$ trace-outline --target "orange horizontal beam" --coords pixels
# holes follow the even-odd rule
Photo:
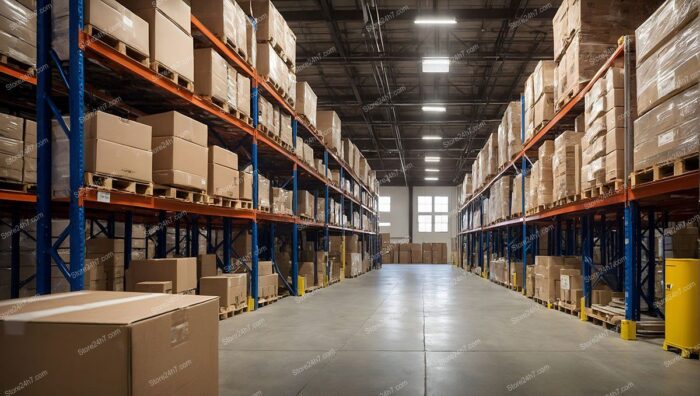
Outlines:
[[[20,202],[29,203],[35,203],[37,200],[36,194],[32,193],[16,192],[12,191],[0,190],[0,201]]]
[[[35,85],[37,84],[37,80],[36,76],[31,75],[26,72],[8,65],[0,64],[0,73],[2,73],[22,81]]]

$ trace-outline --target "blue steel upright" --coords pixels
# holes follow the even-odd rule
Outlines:
[[[259,288],[258,285],[258,256],[259,252],[258,247],[258,225],[255,219],[251,223],[251,294],[253,301],[253,306],[254,310],[258,309]],[[253,208],[257,210],[258,206],[258,152],[257,141],[255,138],[253,141],[251,153],[253,169]],[[251,110],[253,117],[253,125],[256,129],[258,125],[258,97],[259,91],[257,86],[251,87]]]
[[[522,245],[521,247],[522,251],[523,283],[523,294],[527,293],[526,287],[527,273],[527,252],[528,248],[527,243],[527,225],[525,220],[526,218],[526,199],[525,192],[526,186],[527,164],[525,156],[521,157],[521,204],[522,226]],[[524,95],[521,95],[521,142],[524,148],[525,140],[525,99]]]
[[[299,296],[298,281],[298,233],[299,235],[298,225],[295,218],[295,222],[292,225],[292,265],[291,272],[293,293],[295,296]],[[293,213],[296,219],[298,217],[298,173],[297,164],[294,162],[292,172],[293,198]],[[293,142],[292,140],[294,151],[296,152],[298,129],[298,122],[296,119],[292,119],[292,128]]]

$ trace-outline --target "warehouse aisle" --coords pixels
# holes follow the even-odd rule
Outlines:
[[[220,395],[466,395],[522,394],[529,395],[556,394],[665,394],[694,395],[700,387],[700,362],[685,360],[660,348],[661,340],[629,342],[621,341],[618,335],[559,312],[550,311],[511,291],[447,265],[387,265],[382,269],[296,299],[288,298],[257,311],[220,322]]]

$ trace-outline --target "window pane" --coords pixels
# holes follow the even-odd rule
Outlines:
[[[418,212],[421,213],[428,213],[432,212],[432,197],[430,196],[418,196]]]
[[[435,232],[448,232],[448,215],[438,215],[434,216],[435,220]]]
[[[447,213],[449,210],[449,206],[448,197],[446,196],[435,196],[435,208],[435,212],[443,213]]]
[[[430,215],[419,215],[418,218],[418,231],[421,232],[432,232],[432,216]]]
[[[382,212],[390,212],[391,210],[391,197],[389,196],[380,196],[379,199],[379,211]]]

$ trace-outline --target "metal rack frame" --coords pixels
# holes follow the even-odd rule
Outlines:
[[[540,239],[548,241],[548,255],[581,255],[585,305],[591,307],[591,290],[598,281],[607,282],[614,290],[625,291],[626,319],[622,321],[621,336],[625,339],[636,339],[636,323],[641,318],[640,297],[644,300],[648,314],[661,317],[661,312],[653,303],[655,287],[657,281],[654,239],[659,232],[658,225],[666,226],[668,222],[668,210],[657,199],[673,193],[688,191],[697,195],[700,178],[698,170],[632,187],[628,183],[633,161],[633,128],[632,109],[636,100],[633,95],[634,53],[632,38],[625,35],[618,47],[589,83],[574,97],[529,141],[525,142],[525,102],[521,95],[522,116],[521,133],[523,148],[514,158],[506,163],[489,182],[471,196],[459,209],[460,267],[466,261],[480,267],[484,277],[488,277],[483,260],[493,249],[493,231],[505,230],[507,237],[504,245],[508,252],[509,270],[513,246],[517,247],[514,241],[519,240],[520,256],[513,255],[525,264],[539,254]],[[521,195],[522,216],[488,225],[483,223],[483,198],[497,179],[515,169],[526,176],[530,167],[527,152],[538,147],[562,120],[580,103],[596,81],[620,58],[624,60],[625,154],[624,188],[601,198],[592,198],[549,209],[530,215],[526,215],[526,180],[523,176]],[[479,213],[480,227],[474,227],[472,213]],[[526,265],[523,265],[523,294],[526,293]],[[598,247],[602,257],[594,262],[594,246]],[[546,235],[542,231],[541,226],[546,226]],[[646,219],[641,215],[646,212]]]
[[[228,273],[233,267],[231,256],[239,257],[233,248],[234,241],[243,234],[233,235],[234,223],[250,226],[252,250],[249,264],[241,260],[251,272],[250,294],[252,309],[258,308],[258,263],[261,253],[259,247],[264,245],[275,266],[274,244],[277,224],[292,224],[292,283],[282,280],[292,296],[304,293],[298,289],[298,235],[302,230],[323,231],[323,249],[328,253],[330,232],[361,234],[373,257],[372,268],[382,265],[376,260],[377,220],[377,197],[351,170],[296,113],[292,107],[247,63],[206,28],[196,17],[192,17],[193,31],[200,35],[234,67],[251,79],[251,103],[252,127],[224,112],[208,102],[164,79],[148,68],[88,35],[83,28],[83,0],[70,1],[69,14],[69,54],[68,71],[51,48],[52,37],[50,0],[38,0],[36,8],[48,11],[37,14],[37,63],[44,66],[36,79],[10,67],[0,66],[0,73],[36,86],[37,140],[46,144],[38,145],[37,194],[6,191],[0,192],[0,203],[11,205],[36,205],[37,230],[36,235],[37,252],[36,279],[38,295],[51,293],[51,264],[55,264],[70,283],[72,290],[82,290],[84,281],[85,233],[86,209],[98,211],[103,218],[90,218],[91,228],[96,225],[100,233],[113,236],[116,213],[125,224],[125,266],[130,265],[132,245],[132,226],[136,217],[141,217],[144,222],[157,223],[155,235],[149,236],[155,240],[157,257],[165,257],[168,253],[166,246],[166,225],[173,222],[168,213],[185,214],[175,220],[176,244],[174,251],[195,255],[199,250],[199,236],[205,236],[207,253],[223,252],[223,259],[217,264]],[[222,125],[237,130],[239,145],[246,136],[251,138],[250,155],[253,171],[253,211],[196,204],[170,199],[111,191],[107,193],[84,187],[83,179],[83,117],[86,82],[85,58],[99,60],[102,65],[136,79],[147,80],[151,90],[179,101],[179,105],[199,114],[208,121],[210,134],[225,145],[218,131]],[[323,148],[324,174],[319,173],[258,130],[258,95],[264,95],[291,116],[295,146],[299,129],[311,136],[316,145]],[[51,222],[57,200],[52,199],[51,178],[52,120],[57,121],[69,138],[70,154],[70,194],[68,200],[59,200],[58,205],[67,203],[70,224],[60,235],[56,243],[52,243]],[[258,183],[260,154],[290,164],[293,199],[293,216],[269,213],[258,209]],[[303,220],[298,216],[297,199],[300,180],[322,186],[325,199],[325,214],[322,222]],[[342,215],[345,201],[350,202],[349,215],[351,220],[354,207],[361,213],[369,214],[374,227],[367,231],[341,225],[335,226],[329,223],[329,201],[330,197],[340,197]],[[19,280],[19,233],[14,233],[12,243],[12,297],[17,297],[21,287],[33,279]],[[329,172],[331,162],[340,169],[341,177],[359,185],[361,194],[359,199],[330,183]],[[53,96],[57,92],[67,92],[70,125],[63,124],[61,111]],[[58,247],[70,236],[70,267],[66,266],[57,253]],[[214,243],[212,227],[223,229],[223,241]],[[267,224],[267,238],[259,239],[259,223]],[[19,211],[13,211],[12,226],[20,222]],[[367,196],[371,206],[362,204]],[[181,230],[181,219],[186,229]]]

